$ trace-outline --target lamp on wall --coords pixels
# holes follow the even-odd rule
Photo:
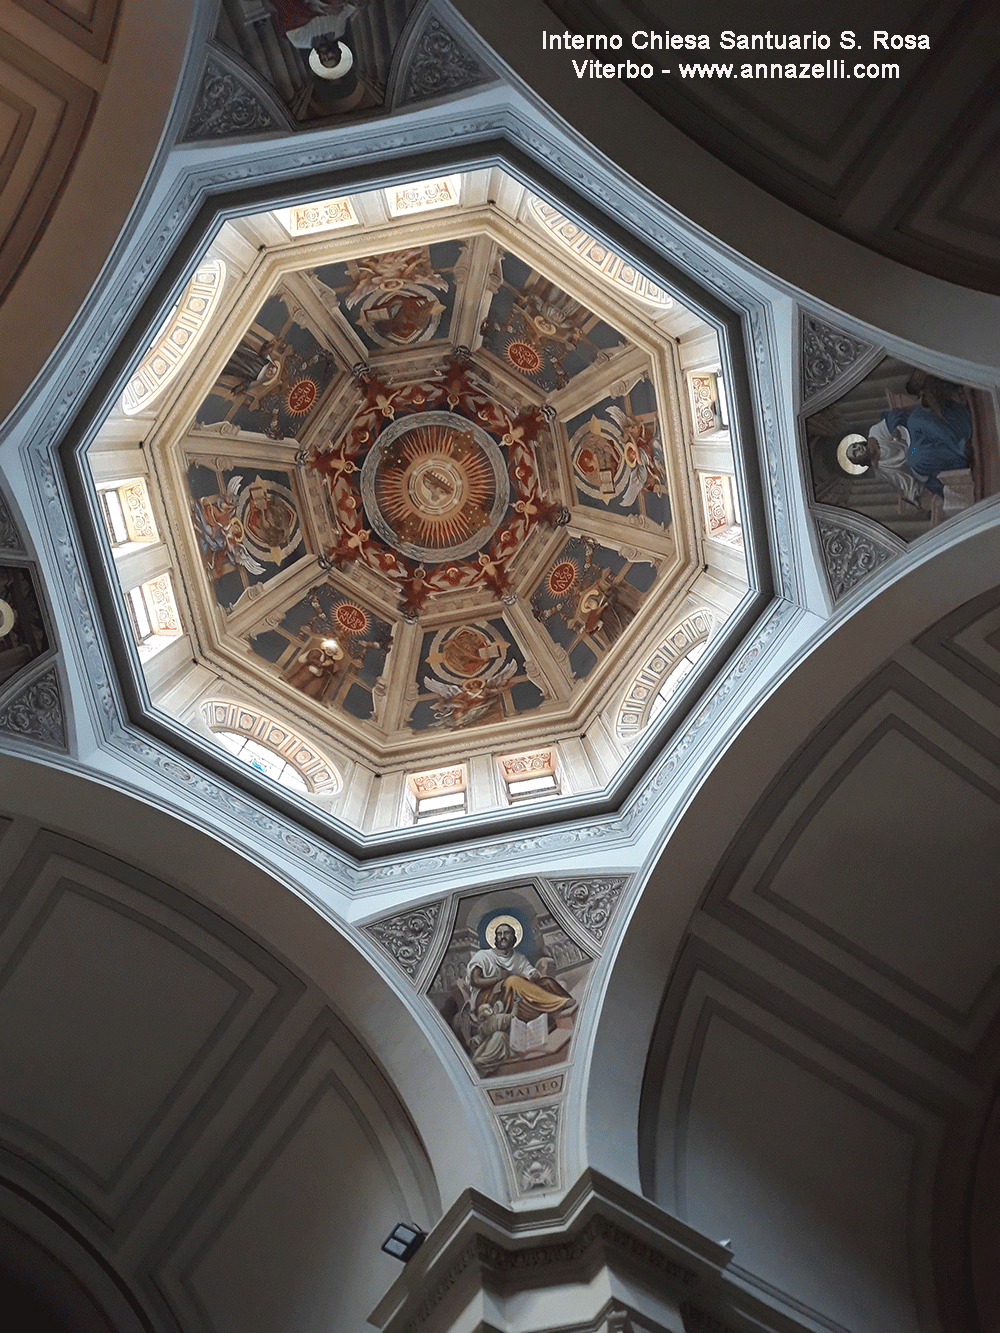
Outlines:
[[[395,1257],[404,1263],[408,1262],[413,1256],[426,1238],[426,1233],[410,1224],[398,1223],[381,1246],[382,1251]]]

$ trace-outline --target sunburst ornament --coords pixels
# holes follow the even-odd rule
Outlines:
[[[549,572],[547,579],[548,590],[555,598],[563,597],[574,585],[577,579],[578,571],[576,564],[569,560],[563,560],[554,565]]]
[[[298,380],[290,386],[286,396],[286,407],[289,413],[294,416],[301,416],[306,414],[316,401],[318,390],[316,383],[311,379],[306,377]]]
[[[366,612],[357,604],[345,601],[338,604],[334,609],[333,617],[337,625],[347,636],[352,637],[362,634],[367,630],[369,623],[369,618]]]
[[[389,545],[412,559],[436,563],[464,558],[483,547],[493,536],[509,505],[510,485],[502,453],[494,440],[478,425],[447,411],[417,413],[395,421],[383,432],[365,460],[361,472],[361,491],[365,509],[376,531]]]
[[[536,374],[542,367],[542,359],[537,350],[528,341],[512,338],[505,344],[504,351],[505,357],[514,368],[523,374],[530,375]]]

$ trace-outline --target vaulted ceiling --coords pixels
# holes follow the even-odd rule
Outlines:
[[[335,772],[357,762],[371,774],[463,762],[471,745],[491,752],[549,746],[602,725],[623,759],[627,746],[616,724],[637,668],[698,604],[705,560],[699,538],[736,517],[735,499],[713,499],[692,466],[691,446],[699,434],[732,459],[728,430],[712,397],[715,374],[692,382],[678,344],[685,336],[705,363],[720,370],[718,339],[702,318],[504,172],[479,172],[265,213],[226,224],[90,450],[97,481],[140,464],[113,453],[130,421],[148,438],[150,503],[174,562],[172,592],[195,656],[216,683],[201,691],[210,728],[230,719],[232,699],[264,706],[272,723],[311,732]],[[734,592],[747,585],[738,517],[731,528]],[[256,258],[241,275],[235,255],[253,245]],[[727,608],[704,613],[706,627],[719,627]]]

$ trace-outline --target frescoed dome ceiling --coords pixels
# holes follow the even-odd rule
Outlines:
[[[321,738],[334,763],[419,769],[477,748],[518,750],[582,734],[602,712],[611,717],[643,656],[684,608],[702,568],[697,517],[702,505],[687,454],[692,415],[678,353],[679,335],[708,328],[653,284],[622,285],[621,262],[601,268],[552,232],[552,210],[503,177],[513,207],[481,202],[363,225],[378,192],[307,211],[329,227],[290,242],[288,217],[266,214],[229,226],[262,256],[246,279],[232,280],[223,324],[150,438],[164,520],[175,548],[175,594],[191,623],[196,658],[216,675],[216,695],[236,692]],[[463,201],[476,198],[475,177],[462,180]]]

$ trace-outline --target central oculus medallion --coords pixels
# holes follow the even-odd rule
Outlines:
[[[366,457],[361,470],[360,488],[366,514],[375,530],[390,546],[409,558],[432,563],[464,559],[489,542],[508,509],[510,490],[504,457],[498,444],[478,425],[449,411],[430,411],[398,419],[383,431]]]

